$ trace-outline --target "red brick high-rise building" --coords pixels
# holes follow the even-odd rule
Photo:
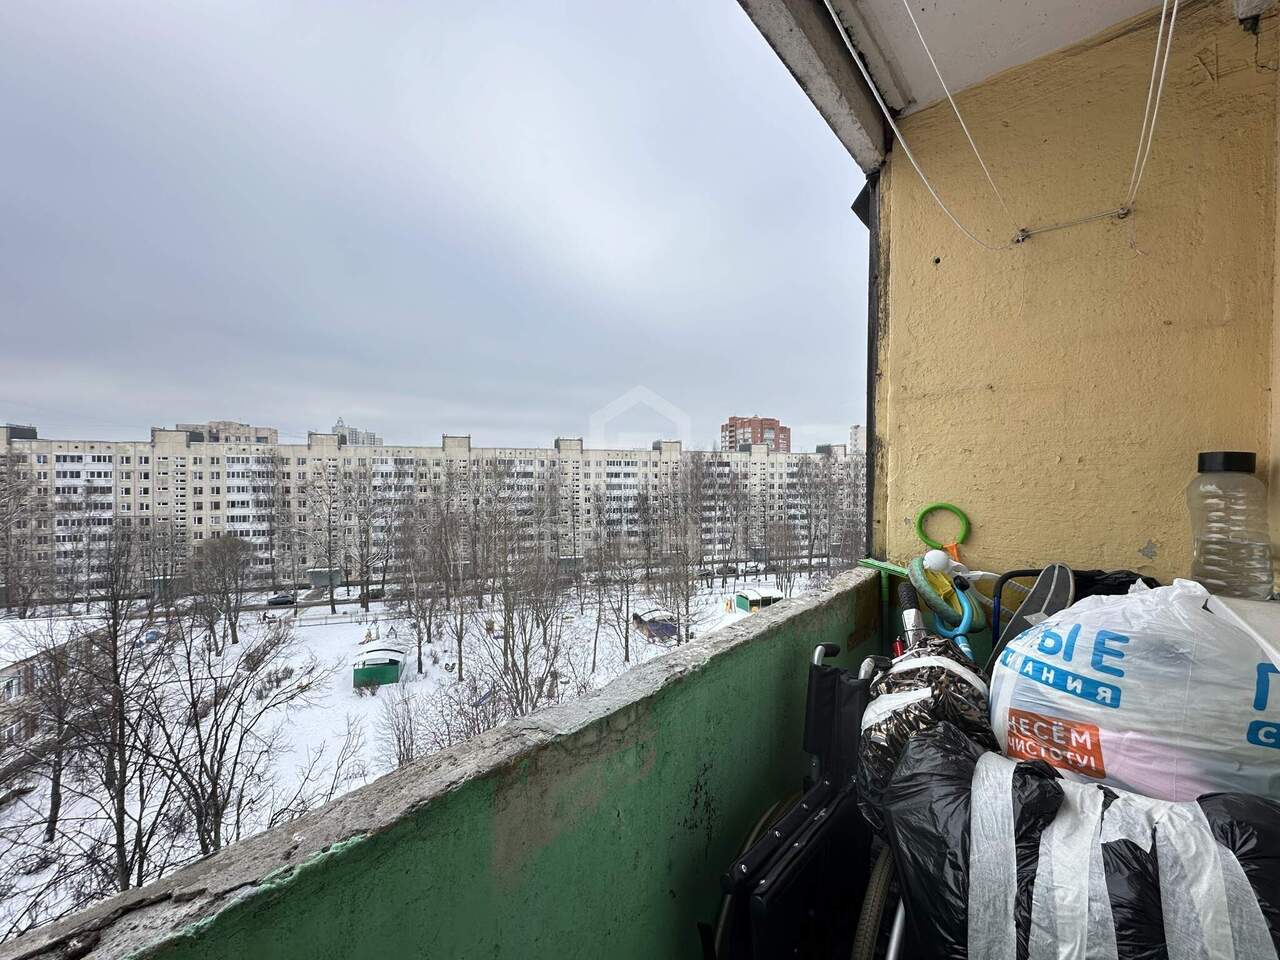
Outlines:
[[[725,451],[737,451],[742,444],[761,443],[767,444],[771,450],[779,452],[791,452],[791,432],[789,427],[782,425],[776,418],[748,417],[731,416],[721,427],[720,450]]]

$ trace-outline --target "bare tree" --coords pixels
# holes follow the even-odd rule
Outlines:
[[[464,666],[466,642],[469,632],[469,611],[472,605],[472,599],[466,594],[455,594],[446,612],[445,623],[448,633],[454,644],[455,654],[454,676],[460,683],[465,677]]]
[[[341,489],[344,529],[349,544],[347,552],[352,561],[357,580],[361,587],[360,604],[363,610],[368,611],[372,584],[385,567],[390,554],[390,538],[388,532],[393,516],[393,501],[378,475],[368,463],[359,463],[353,470],[345,472]]]
[[[296,481],[289,457],[277,454],[269,457],[270,467],[262,481],[262,489],[266,494],[266,509],[262,517],[266,534],[266,547],[269,564],[270,585],[273,590],[284,584],[292,586],[300,581],[299,561],[301,544],[295,502],[304,496],[305,474],[300,472]]]
[[[465,642],[468,631],[468,593],[466,589],[467,569],[476,567],[473,557],[468,557],[468,515],[472,508],[468,487],[449,469],[433,497],[434,511],[431,519],[435,557],[434,568],[440,577],[444,593],[444,624],[455,645],[456,655],[455,679],[460,682],[464,679]]]
[[[67,614],[74,614],[76,602],[83,602],[83,613],[91,613],[90,593],[94,583],[94,576],[91,570],[96,543],[107,535],[102,525],[113,523],[109,518],[96,516],[97,506],[88,493],[86,486],[54,486],[52,510],[56,513],[53,556],[50,574],[54,594],[64,601]]]
[[[359,718],[347,715],[344,735],[336,739],[337,749],[333,749],[331,740],[314,749],[309,749],[296,771],[292,785],[286,789],[274,785],[265,806],[270,812],[266,824],[268,828],[293,820],[310,810],[330,801],[367,778],[368,772],[364,761],[365,743],[363,726]],[[330,754],[334,757],[332,762],[327,761]]]
[[[22,745],[23,753],[48,783],[48,803],[44,824],[44,842],[51,845],[58,835],[64,796],[64,778],[74,750],[77,715],[85,711],[87,701],[80,680],[84,640],[76,631],[61,630],[57,620],[45,619],[31,622],[21,633],[23,647],[27,660],[24,679],[26,688],[20,702],[20,711],[25,721],[27,738]]]
[[[713,582],[717,564],[736,561],[745,555],[737,533],[738,514],[733,509],[737,476],[732,469],[732,460],[712,455],[703,460],[704,479],[703,518],[703,529],[705,536],[704,560],[709,587]],[[722,585],[727,585],[727,574],[722,574],[725,578]]]
[[[191,819],[201,855],[209,855],[267,817],[274,779],[271,760],[283,746],[285,721],[290,709],[311,705],[331,674],[313,656],[301,657],[291,626],[279,620],[246,627],[242,642],[233,651],[207,642],[198,620],[178,619],[169,624],[169,650],[143,702],[156,731],[156,758],[177,799]]]
[[[676,643],[689,640],[693,633],[693,599],[696,594],[699,574],[704,556],[703,535],[704,502],[707,498],[705,457],[695,452],[681,466],[679,472],[659,485],[657,500],[662,563],[656,586],[659,598],[677,619]]]
[[[379,757],[384,767],[391,769],[402,767],[425,754],[428,740],[423,699],[410,683],[403,679],[400,683],[382,688],[379,692],[380,706],[375,728]]]
[[[600,565],[599,576],[603,579],[605,598],[605,623],[622,646],[624,664],[630,662],[633,606],[639,592],[646,561],[643,554],[631,544],[623,528],[611,525],[608,516],[601,530],[597,553]]]
[[[404,501],[397,505],[397,513],[394,523],[394,549],[397,560],[398,588],[391,600],[392,606],[405,616],[413,627],[416,644],[417,674],[425,672],[424,646],[433,643],[444,576],[448,573],[440,569],[437,524],[438,517],[433,500],[424,499]]]
[[[238,644],[242,612],[252,585],[253,550],[247,542],[235,536],[226,535],[200,542],[194,561],[193,591],[198,603],[215,613],[225,635],[229,635],[231,644]]]
[[[559,680],[563,672],[563,628],[568,596],[559,584],[558,565],[542,541],[532,538],[512,551],[498,573],[497,600],[493,611],[499,618],[486,620],[484,628],[476,631],[485,666],[484,675],[490,679],[494,693],[503,699],[511,716],[522,716],[559,697]]]
[[[730,472],[727,492],[724,499],[732,546],[730,557],[748,559],[754,556],[754,548],[761,546],[761,538],[758,533],[747,470],[734,470]]]
[[[607,559],[604,555],[606,548],[593,542],[585,554],[587,586],[594,611],[594,625],[591,651],[589,675],[594,675],[597,669],[600,635],[606,621],[606,612],[608,605],[609,582],[607,572]]]
[[[822,493],[823,477],[820,463],[814,457],[802,457],[795,465],[794,474],[787,486],[787,519],[795,529],[797,549],[804,555],[804,569],[812,572],[814,559],[819,547],[818,543],[822,526]]]
[[[45,498],[41,496],[26,455],[5,450],[0,456],[0,586],[4,593],[6,609],[22,617],[29,615],[46,580],[46,566],[39,554],[48,554],[48,534],[38,533],[41,518],[47,524],[44,508]],[[36,549],[41,536],[46,542],[41,550]]]
[[[107,535],[96,543],[89,567],[92,575],[91,616],[85,618],[84,651],[79,661],[88,708],[73,715],[73,732],[84,771],[77,796],[97,814],[85,820],[85,831],[100,823],[106,833],[84,837],[84,843],[96,848],[100,843],[110,852],[103,865],[112,888],[122,891],[162,875],[180,853],[174,842],[173,791],[155,760],[159,730],[144,705],[156,679],[157,665],[162,662],[165,639],[154,623],[155,606],[151,599],[140,600],[138,544],[135,528],[119,522],[107,528]]]
[[[473,674],[465,681],[440,688],[423,703],[423,714],[428,747],[428,752],[435,752],[472,738],[508,719],[502,699],[495,695],[493,687],[486,684],[486,679]]]
[[[6,896],[0,908],[0,941],[8,940],[43,924],[55,921],[80,909],[105,893],[96,849],[85,850],[84,855],[61,855],[50,850],[42,836],[36,839],[24,827],[27,820],[38,820],[42,812],[31,804],[33,794],[26,787],[6,792],[3,799],[7,821],[0,829],[0,888]]]
[[[655,489],[645,484],[631,501],[613,507],[610,511],[610,518],[615,530],[620,527],[623,531],[633,528],[635,547],[631,552],[642,563],[643,579],[647,582],[653,581],[660,559],[661,515]],[[634,527],[629,522],[634,521]]]
[[[190,585],[188,577],[190,562],[186,530],[170,519],[162,519],[138,530],[144,589],[152,595],[158,604],[168,607],[173,606]]]
[[[837,461],[833,466],[833,515],[832,530],[833,552],[843,565],[851,565],[865,555],[866,545],[865,484],[866,455],[859,451],[853,451],[845,462]]]
[[[540,548],[537,552],[523,554],[520,574],[524,606],[527,611],[527,628],[519,630],[513,645],[514,676],[518,677],[521,694],[519,708],[527,712],[559,699],[564,670],[563,658],[564,652],[563,632],[569,597],[560,584],[557,557]]]
[[[766,550],[778,590],[789,597],[794,589],[799,546],[795,525],[784,517],[770,521],[766,528]]]
[[[342,514],[342,480],[336,462],[315,461],[306,480],[306,522],[305,531],[311,558],[320,560],[325,566],[330,613],[336,615],[335,574],[345,570],[345,557]]]

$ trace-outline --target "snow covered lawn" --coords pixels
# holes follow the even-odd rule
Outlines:
[[[382,775],[407,758],[391,748],[395,705],[428,703],[438,724],[443,709],[485,701],[493,692],[457,684],[454,638],[441,628],[436,642],[423,647],[423,671],[419,674],[413,625],[382,601],[375,601],[367,613],[354,605],[342,605],[334,616],[327,606],[274,608],[243,614],[244,636],[266,635],[251,628],[265,617],[291,624],[295,641],[285,665],[301,676],[312,656],[321,663],[323,682],[305,698],[272,711],[264,726],[280,732],[267,756],[271,780],[286,797],[309,770],[323,782],[345,749],[353,755],[340,782],[331,781],[330,791],[344,792]],[[11,784],[23,790],[0,807],[0,936],[12,934],[56,916],[87,900],[76,876],[84,873],[83,854],[74,835],[45,844],[42,829],[49,805],[49,780],[42,760]],[[600,623],[595,607],[572,596],[561,614],[560,655],[550,676],[555,694],[538,702],[561,701],[602,687],[635,664],[648,661],[673,648],[672,642],[654,643],[632,628],[630,636],[630,663],[624,662],[619,634]],[[694,643],[723,626],[749,615],[725,609],[735,589],[770,585],[771,578],[752,577],[698,592],[694,604]],[[32,620],[0,619],[0,652],[6,665],[25,655],[28,637],[70,636],[78,624],[75,615]],[[406,653],[401,684],[359,691],[352,686],[353,659],[372,648],[398,647]],[[478,618],[472,618],[464,650],[465,678],[483,677],[485,640]],[[94,815],[94,791],[77,793],[74,784],[63,804],[62,820],[68,822]],[[194,841],[185,835],[173,845],[175,863],[199,856]],[[640,613],[659,605],[643,594],[635,596],[631,610]],[[424,756],[437,741],[420,737],[411,756]],[[270,810],[256,812],[250,831],[261,829]],[[227,662],[234,664],[244,648],[230,647]],[[795,595],[804,594],[810,585],[798,577]]]
[[[451,641],[440,639],[424,647],[424,674],[418,675],[415,635],[410,623],[396,615],[383,601],[375,601],[367,614],[358,608],[340,607],[338,615],[330,615],[327,606],[268,612],[268,616],[291,617],[301,650],[313,653],[333,671],[322,698],[316,704],[292,711],[289,720],[290,753],[280,758],[279,770],[283,773],[307,755],[344,736],[350,717],[361,721],[367,742],[376,735],[384,695],[357,692],[352,686],[352,660],[368,646],[399,646],[406,651],[404,680],[425,695],[453,682],[456,653]],[[596,631],[596,611],[590,604],[580,611],[576,602],[570,606],[572,618],[564,623],[564,643],[573,675],[592,689],[599,689],[632,665],[645,662],[673,648],[670,644],[653,643],[632,630],[630,664],[625,662],[618,637],[606,629],[600,631],[595,672],[590,669],[592,646]],[[733,593],[732,581],[729,590],[704,590],[697,595],[695,642],[723,625],[742,619],[746,614],[725,611],[726,601]],[[768,584],[772,578],[739,579],[738,588]],[[642,596],[633,605],[637,612],[658,604]],[[369,779],[388,771],[373,764]],[[801,582],[795,595],[802,595],[806,586]],[[475,652],[464,649],[464,656],[471,660]]]

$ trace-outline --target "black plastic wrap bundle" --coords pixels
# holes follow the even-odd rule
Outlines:
[[[1280,803],[1245,794],[1209,794],[1192,803],[1164,803],[1094,785],[1066,783],[1044,762],[1021,762],[1011,772],[1014,888],[991,882],[970,891],[970,870],[979,871],[980,852],[971,849],[974,777],[985,749],[945,721],[911,739],[881,797],[882,813],[908,915],[905,957],[953,960],[1028,960],[1077,936],[1082,956],[1137,960],[1200,957],[1270,960],[1280,951]],[[1064,886],[1090,884],[1088,910],[1053,915],[1054,888],[1051,825],[1066,846],[1083,851],[1058,878]],[[1096,831],[1069,831],[1071,804],[1092,799]],[[989,904],[1005,898],[1011,903],[1012,929],[994,928],[1005,937],[991,935]],[[976,801],[991,806],[989,792]]]
[[[967,958],[968,866],[971,785],[977,760],[986,750],[948,722],[917,736],[903,751],[901,759],[882,795],[886,828],[908,913],[909,948],[907,957]],[[1017,859],[1017,910],[1019,917],[1028,918],[1039,852],[1040,835],[1056,815],[1063,795],[1055,772],[1046,763],[1023,763],[1013,779]],[[1018,956],[1027,956],[1026,924],[1018,923]]]
[[[881,792],[892,775],[904,747],[912,736],[948,720],[990,750],[998,750],[998,743],[989,724],[987,686],[979,668],[961,652],[951,640],[930,636],[894,662],[892,668],[871,685],[872,700],[863,715],[858,773],[860,804],[865,816],[879,833],[883,826],[879,813]]]

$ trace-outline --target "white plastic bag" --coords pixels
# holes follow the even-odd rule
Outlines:
[[[1280,800],[1280,649],[1269,604],[1264,615],[1249,617],[1249,604],[1233,601],[1229,610],[1197,583],[1178,579],[1172,586],[1139,590],[1128,595],[1088,597],[1019,635],[1001,653],[991,685],[992,724],[1006,754],[1017,759],[1044,759],[1072,778],[1112,784],[1154,798],[1182,801],[1213,791],[1242,791]]]

